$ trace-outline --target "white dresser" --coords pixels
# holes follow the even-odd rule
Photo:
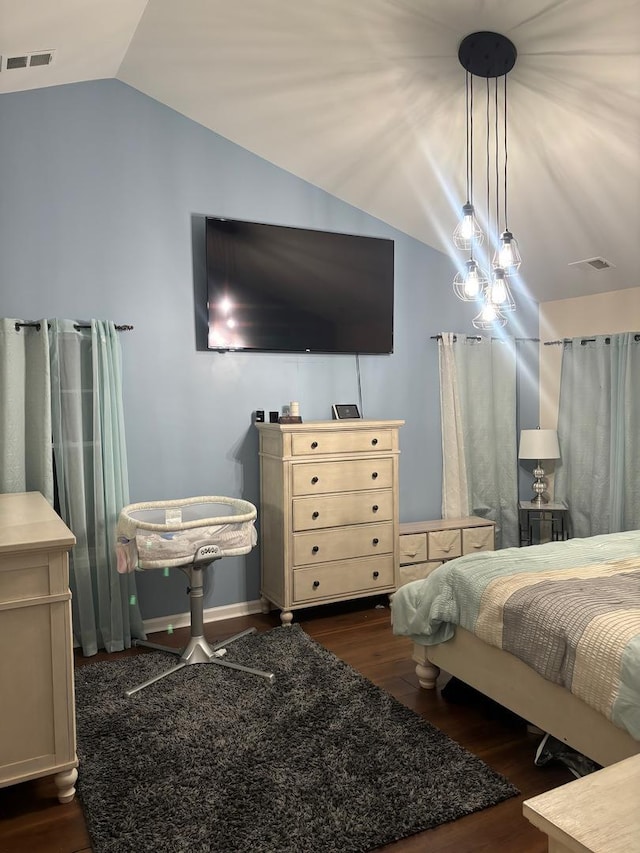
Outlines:
[[[398,548],[398,481],[399,429],[405,421],[354,420],[322,421],[299,424],[258,424],[260,443],[260,504],[261,596],[265,611],[274,606],[280,609],[282,623],[290,624],[295,609],[344,600],[393,592],[397,584]]]
[[[444,562],[465,555],[481,551],[491,551],[495,549],[495,522],[479,517],[472,516],[458,519],[443,519],[399,524],[399,557],[398,586],[425,577]]]
[[[76,538],[39,492],[0,494],[0,674],[0,787],[42,776],[54,774],[60,802],[67,802],[74,798],[77,773],[71,616],[71,597],[68,574],[68,551],[76,542]]]

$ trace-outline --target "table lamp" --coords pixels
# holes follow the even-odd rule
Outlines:
[[[518,458],[528,460],[532,459],[537,461],[537,467],[532,471],[535,479],[532,486],[535,497],[532,499],[532,503],[539,506],[549,501],[544,494],[546,486],[542,460],[553,460],[561,458],[556,430],[538,428],[529,430],[521,430]]]

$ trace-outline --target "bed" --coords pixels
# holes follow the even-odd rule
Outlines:
[[[445,563],[426,578],[399,587],[392,599],[393,633],[410,637],[420,686],[433,690],[441,669],[455,676],[604,767],[640,752],[640,530],[474,554]]]

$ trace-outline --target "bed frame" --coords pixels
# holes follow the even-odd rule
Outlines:
[[[416,672],[421,688],[434,689],[441,669],[476,689],[539,728],[605,767],[640,752],[640,743],[564,688],[543,678],[519,659],[505,651],[488,645],[463,628],[456,627],[455,637],[439,645],[426,646],[414,643],[412,658],[416,663]]]

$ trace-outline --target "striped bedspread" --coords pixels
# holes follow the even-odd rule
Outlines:
[[[446,563],[425,579],[402,586],[393,596],[393,631],[397,634],[410,636],[415,642],[427,645],[441,643],[452,637],[458,624],[489,644],[514,654],[547,679],[566,688],[640,741],[640,530],[535,546],[474,554]]]

